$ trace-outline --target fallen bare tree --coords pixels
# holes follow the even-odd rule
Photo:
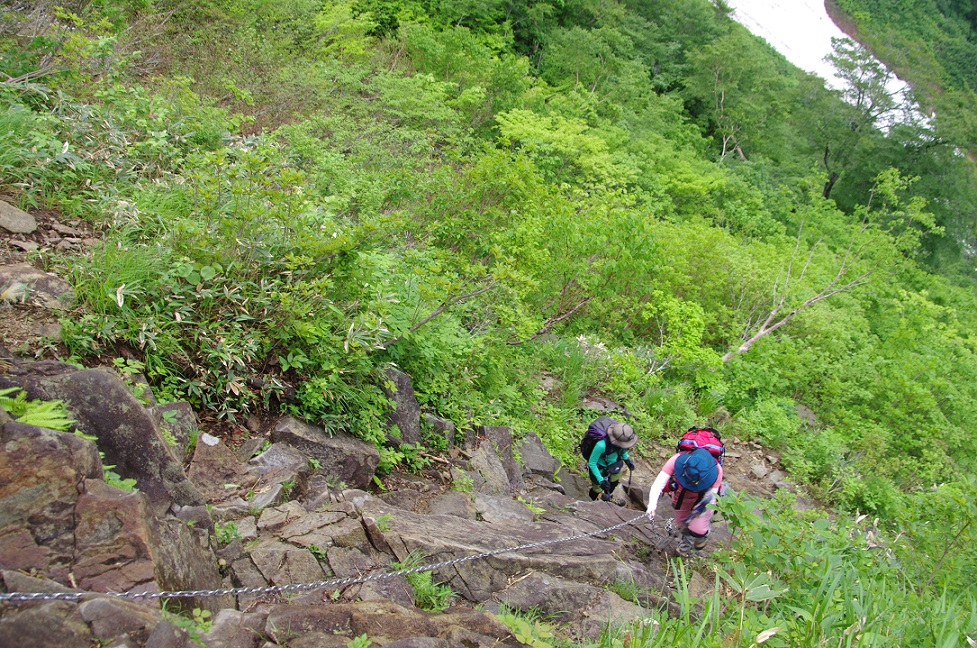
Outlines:
[[[742,335],[743,342],[735,349],[728,350],[722,357],[723,363],[749,351],[756,342],[783,327],[799,313],[837,294],[850,291],[858,286],[865,284],[875,271],[874,267],[861,273],[845,282],[846,279],[864,249],[864,245],[856,246],[856,236],[850,241],[837,272],[832,279],[812,296],[789,310],[786,310],[791,296],[790,289],[793,278],[794,264],[800,250],[803,228],[803,224],[797,236],[795,247],[787,266],[782,288],[778,289],[779,280],[774,284],[771,308],[756,318],[751,318]],[[819,239],[811,248],[803,268],[796,279],[796,283],[802,282],[810,266],[816,250],[823,239]],[[864,233],[868,227],[868,221],[863,221],[859,234]]]

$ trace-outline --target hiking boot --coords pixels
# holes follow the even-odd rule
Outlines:
[[[708,536],[694,536],[686,530],[682,532],[680,540],[677,549],[678,555],[687,556],[697,554],[705,548],[708,540]]]
[[[612,495],[608,493],[601,494],[601,500],[607,502],[612,503],[618,506],[622,507],[626,506],[627,502],[623,498]]]

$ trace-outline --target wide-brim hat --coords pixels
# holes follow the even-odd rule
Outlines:
[[[628,449],[634,446],[637,441],[637,437],[632,427],[625,423],[618,422],[611,425],[608,429],[608,441],[613,445],[622,449]]]
[[[690,453],[682,454],[676,460],[674,466],[674,477],[681,487],[691,491],[701,492],[709,489],[715,482],[718,476],[718,466],[716,461],[706,449],[700,448]]]

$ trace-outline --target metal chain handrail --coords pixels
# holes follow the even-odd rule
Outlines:
[[[394,571],[379,572],[368,576],[353,577],[308,583],[258,587],[244,587],[221,589],[130,593],[122,592],[20,592],[0,593],[0,602],[9,601],[29,602],[34,601],[76,601],[88,596],[101,596],[130,599],[197,598],[295,592],[306,592],[324,589],[335,589],[359,583],[364,583],[429,571],[512,552],[529,550],[572,541],[604,534],[635,523],[650,515],[646,512],[631,519],[603,529],[567,537],[525,544],[513,547],[493,550],[449,560],[438,563]]]

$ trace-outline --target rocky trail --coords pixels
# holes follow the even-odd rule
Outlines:
[[[32,399],[63,400],[85,437],[11,421],[0,409],[0,592],[63,592],[65,600],[0,601],[0,644],[42,646],[343,646],[366,634],[372,647],[524,646],[495,615],[504,608],[535,612],[565,628],[568,641],[593,642],[608,625],[638,623],[673,601],[669,562],[676,541],[663,530],[671,508],[663,498],[655,525],[643,517],[648,487],[671,448],[643,441],[626,507],[588,500],[582,466],[561,467],[536,436],[494,425],[462,430],[418,408],[407,375],[392,375],[398,385],[391,419],[409,437],[423,415],[445,438],[446,451],[415,473],[375,474],[380,457],[374,446],[274,412],[252,417],[240,434],[228,435],[199,418],[188,403],[157,404],[149,386],[103,367],[83,369],[54,360],[58,348],[57,319],[70,302],[70,285],[36,268],[38,259],[67,239],[72,251],[90,244],[73,223],[64,225],[51,215],[13,222],[0,204],[0,388],[19,387]],[[725,469],[730,487],[762,496],[788,486],[774,454],[730,439]],[[416,589],[400,571],[413,564],[436,565],[431,577],[453,593],[443,613],[424,611]],[[104,467],[136,482],[137,492],[117,488]],[[693,571],[692,593],[709,590],[713,580]],[[730,538],[720,517],[713,531],[712,548]],[[195,595],[160,601],[159,592],[194,591]],[[614,404],[594,400],[595,418]]]

